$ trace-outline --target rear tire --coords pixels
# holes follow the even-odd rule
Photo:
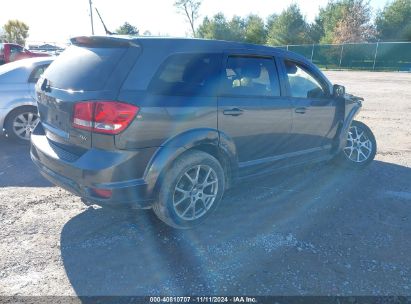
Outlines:
[[[224,171],[217,159],[207,153],[200,151],[191,150],[178,157],[165,174],[159,189],[158,197],[153,206],[153,210],[157,217],[169,226],[180,229],[186,229],[194,227],[204,221],[217,207],[223,195],[225,184]]]
[[[337,162],[342,165],[354,169],[361,169],[365,167],[371,163],[374,159],[376,154],[377,149],[377,145],[375,137],[373,133],[369,127],[363,123],[358,121],[353,121],[350,127],[349,131],[347,135],[347,140],[346,144],[343,149],[337,157]]]
[[[34,129],[39,121],[36,107],[28,106],[22,106],[11,111],[8,115],[5,122],[5,127],[9,138],[16,141],[20,143],[27,143],[30,141],[30,137],[31,133]]]

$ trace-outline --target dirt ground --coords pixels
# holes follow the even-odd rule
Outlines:
[[[240,295],[411,295],[411,74],[356,72],[326,72],[333,82],[346,85],[348,92],[365,97],[364,106],[359,118],[370,126],[377,138],[378,150],[376,161],[363,171],[351,172],[331,165],[321,165],[297,170],[242,184],[227,193],[218,211],[202,226],[190,231],[175,231],[163,225],[148,211],[127,212],[85,207],[79,199],[45,181],[37,172],[29,157],[27,147],[0,139],[0,295]]]

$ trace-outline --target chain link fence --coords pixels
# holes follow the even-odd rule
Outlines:
[[[300,45],[294,45],[280,46],[280,48],[295,52],[304,56],[318,66],[327,69],[345,69],[368,70],[411,71],[411,42],[377,42],[375,43],[324,44]]]

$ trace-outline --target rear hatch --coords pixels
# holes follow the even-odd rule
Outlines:
[[[36,94],[40,119],[47,137],[55,143],[73,152],[85,150],[92,146],[92,131],[73,127],[73,115],[74,107],[77,103],[95,101],[114,101],[118,95],[121,85],[141,52],[140,47],[131,40],[111,37],[80,37],[72,39],[72,43],[48,68],[39,80],[36,86]],[[113,140],[113,136],[107,135],[107,140]]]

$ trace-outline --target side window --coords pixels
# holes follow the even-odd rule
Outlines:
[[[10,46],[10,52],[11,54],[15,54],[18,53],[23,52],[23,47],[19,46]]]
[[[250,96],[280,96],[280,88],[276,66],[273,58],[230,56],[227,61],[225,72],[223,79],[222,92],[225,95]]]
[[[11,46],[10,47],[10,61],[15,61],[17,55],[23,51],[23,48],[21,46],[17,46],[13,45]]]
[[[285,61],[286,70],[292,98],[293,97],[306,98],[323,98],[328,97],[324,90],[321,84],[312,73],[311,73],[305,68],[297,63],[290,61]]]
[[[49,65],[47,64],[48,65],[43,65],[35,67],[31,73],[29,78],[28,81],[30,83],[36,83],[41,76]]]
[[[215,95],[219,80],[220,73],[221,55],[217,54],[177,54],[169,57],[161,66],[152,80],[149,86],[149,91],[156,94],[165,95],[192,95],[211,96]]]

